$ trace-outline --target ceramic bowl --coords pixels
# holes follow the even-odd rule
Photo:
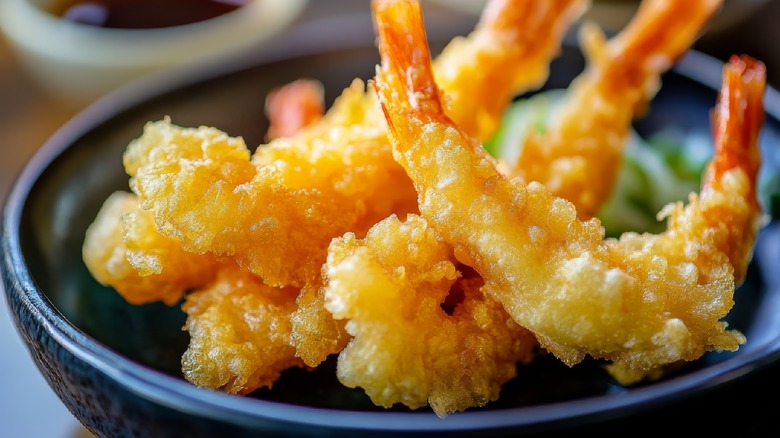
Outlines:
[[[232,12],[202,21],[177,26],[143,29],[110,28],[74,22],[49,12],[51,7],[58,0],[4,0],[0,5],[0,28],[22,64],[45,90],[68,102],[83,105],[124,84],[150,73],[168,68],[194,68],[201,63],[207,63],[253,49],[290,24],[303,10],[308,0],[253,0]]]
[[[780,269],[780,232],[776,217],[762,233],[744,285],[739,288],[729,323],[746,334],[749,342],[734,353],[711,353],[656,382],[628,388],[616,385],[596,363],[585,362],[571,369],[544,357],[520,370],[518,378],[506,384],[498,402],[441,419],[428,409],[376,408],[361,390],[344,388],[337,380],[332,359],[313,372],[290,370],[272,388],[241,397],[197,388],[181,378],[180,357],[189,340],[181,328],[186,318],[177,306],[156,305],[130,306],[112,289],[99,285],[89,274],[80,257],[84,234],[104,200],[115,190],[127,190],[128,178],[122,167],[122,154],[130,140],[139,136],[145,123],[169,115],[180,126],[210,125],[246,139],[247,144],[262,144],[266,126],[263,110],[264,97],[271,88],[304,76],[322,80],[329,102],[356,77],[370,78],[378,58],[368,20],[357,35],[349,35],[356,27],[343,24],[341,37],[306,45],[306,50],[292,50],[234,62],[219,69],[159,76],[158,80],[121,89],[92,105],[56,133],[38,152],[23,171],[6,202],[2,225],[2,273],[7,298],[19,333],[43,376],[65,405],[90,430],[100,436],[189,436],[386,436],[409,435],[489,436],[569,430],[625,433],[641,425],[644,432],[661,431],[680,420],[705,432],[712,421],[708,413],[729,403],[731,412],[757,411],[753,391],[780,386],[775,363],[780,356],[780,281],[775,275]],[[635,126],[644,135],[665,126],[709,136],[709,112],[714,104],[722,63],[693,51],[668,76],[648,115]],[[767,168],[780,169],[780,158],[771,146],[780,140],[780,103],[776,91],[767,91],[767,118],[761,141]],[[553,64],[548,87],[565,87],[584,65],[579,51],[567,46]]]

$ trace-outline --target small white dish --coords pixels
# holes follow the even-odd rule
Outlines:
[[[130,29],[110,28],[70,21],[47,11],[56,0],[2,0],[0,4],[0,28],[21,63],[44,89],[63,99],[80,103],[87,103],[124,84],[149,73],[168,68],[184,66],[194,68],[197,63],[214,62],[220,57],[234,55],[252,49],[290,24],[302,11],[308,0],[253,0],[233,11],[207,20],[176,26],[145,29]]]

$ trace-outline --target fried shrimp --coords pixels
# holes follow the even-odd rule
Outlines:
[[[693,43],[723,0],[699,0],[682,2],[673,0],[644,0],[632,20],[621,32],[606,42],[602,33],[595,25],[582,26],[581,40],[589,66],[571,85],[562,108],[544,134],[532,129],[520,149],[519,157],[512,167],[511,175],[529,182],[534,181],[542,183],[554,194],[572,201],[583,219],[591,218],[610,195],[617,175],[633,119],[641,115],[660,87],[660,78]]]
[[[386,407],[399,403],[415,409],[429,404],[439,417],[498,399],[502,385],[517,374],[516,363],[529,361],[533,357],[537,343],[531,333],[516,324],[499,303],[479,292],[482,282],[478,275],[461,275],[451,248],[440,240],[422,217],[410,215],[404,223],[392,216],[376,224],[361,241],[352,232],[333,240],[324,273],[328,279],[325,290],[326,306],[335,318],[347,320],[346,329],[354,337],[338,357],[337,376],[345,386],[363,388],[375,404]]]
[[[365,129],[359,123],[352,128],[346,127],[329,142],[318,142],[316,137],[307,138],[308,149],[292,151],[293,145],[287,145],[286,160],[275,160],[259,166],[255,161],[272,157],[275,151],[265,150],[256,154],[250,162],[250,153],[242,140],[210,127],[184,128],[173,125],[169,120],[147,123],[143,135],[130,144],[125,155],[125,168],[131,176],[131,188],[139,197],[142,209],[153,213],[160,233],[179,241],[184,250],[193,253],[232,257],[242,266],[260,276],[272,287],[301,286],[318,279],[328,243],[332,237],[360,228],[361,221],[370,224],[390,213],[381,208],[405,210],[390,201],[369,204],[365,199],[361,202],[355,189],[345,194],[343,183],[353,185],[358,173],[366,178],[360,196],[368,193],[366,186],[376,184],[373,189],[395,187],[399,198],[414,199],[410,193],[403,197],[405,177],[395,166],[383,165],[373,148],[354,148],[349,159],[359,168],[346,170],[342,156],[335,147],[336,140],[348,141],[350,131]],[[278,138],[279,143],[290,138]]]
[[[435,77],[440,88],[446,91],[448,100],[454,104],[447,107],[447,114],[459,123],[466,132],[482,141],[488,140],[495,132],[508,103],[518,94],[542,86],[548,77],[550,61],[559,53],[562,39],[571,24],[579,18],[589,4],[588,0],[550,0],[542,2],[534,0],[497,0],[488,2],[474,31],[466,37],[457,37],[451,41],[434,62]],[[472,102],[472,105],[463,105],[464,102]]]
[[[627,233],[618,239],[606,239],[598,219],[580,220],[572,202],[552,195],[542,183],[508,179],[479,144],[447,117],[430,66],[430,58],[419,13],[401,2],[387,5],[377,26],[381,65],[377,70],[375,86],[388,121],[395,157],[406,170],[418,190],[420,212],[445,242],[452,246],[459,261],[474,268],[485,282],[482,292],[500,302],[517,323],[531,331],[543,347],[571,367],[587,356],[611,362],[612,375],[624,384],[656,376],[666,364],[697,359],[708,351],[735,350],[746,340],[740,332],[728,329],[724,318],[732,307],[735,288],[742,281],[757,232],[765,219],[755,198],[756,172],[760,163],[757,139],[762,124],[765,69],[761,63],[748,57],[732,59],[724,68],[724,83],[715,118],[715,158],[704,178],[700,195],[691,194],[686,207],[679,203],[668,206],[659,215],[669,217],[668,229],[659,235]]]
[[[320,120],[305,126],[292,136],[277,137],[251,154],[242,140],[210,127],[188,128],[176,126],[168,119],[147,123],[142,135],[129,145],[124,157],[125,169],[131,178],[130,187],[139,196],[141,209],[153,213],[158,233],[180,242],[184,251],[234,259],[241,266],[259,276],[271,287],[298,287],[302,292],[300,308],[293,317],[295,337],[301,345],[324,344],[319,351],[300,352],[312,366],[344,344],[318,335],[314,340],[306,338],[328,320],[329,316],[322,306],[320,269],[324,262],[330,240],[349,231],[362,235],[375,223],[393,213],[401,217],[417,211],[417,195],[405,172],[393,159],[384,118],[373,92],[366,92],[363,81],[355,79]],[[510,15],[511,21],[498,19],[502,12],[509,13],[519,3],[498,1],[491,11],[493,18],[482,22],[480,29],[465,40],[480,39],[480,44],[458,43],[472,55],[490,51],[491,60],[484,68],[501,70],[474,76],[474,90],[453,94],[447,105],[462,118],[495,111],[481,111],[483,106],[495,107],[496,102],[507,102],[516,91],[495,81],[503,79],[519,87],[518,81],[504,73],[504,68],[520,53],[528,53],[530,71],[542,70],[535,63],[547,63],[562,29],[575,18],[568,7],[551,8],[545,3],[528,0],[522,3],[542,8],[544,14]],[[539,45],[546,56],[537,56],[534,50],[510,50],[511,42],[502,39],[510,33],[510,25],[520,28],[530,25],[540,16],[559,18],[543,20],[555,27],[545,30],[543,38],[530,41],[527,35],[514,42]],[[459,87],[468,82],[459,78],[458,70],[475,70],[470,57],[456,57],[451,49],[445,63],[449,87]],[[475,91],[494,87],[505,94],[486,98]],[[487,40],[500,37],[503,42],[494,46]],[[496,32],[487,32],[491,26],[501,26]],[[340,333],[336,327],[328,333]]]
[[[131,143],[125,155],[125,169],[131,177],[131,189],[140,196],[142,208],[153,212],[161,233],[180,240],[186,251],[232,256],[271,285],[301,287],[318,276],[329,240],[348,231],[364,232],[373,224],[392,213],[401,215],[416,211],[416,194],[402,169],[393,161],[386,133],[386,125],[373,93],[365,93],[362,81],[356,80],[339,98],[321,120],[306,127],[293,136],[279,138],[258,148],[249,161],[249,152],[243,142],[213,128],[180,128],[165,120],[148,124],[142,136]],[[553,41],[520,39],[521,44],[548,47],[559,43],[561,29],[574,18],[567,8],[550,8],[547,4],[528,0],[526,4],[541,5],[543,13],[534,14],[526,7],[527,15],[512,13],[519,3],[500,1],[487,10],[492,12],[467,41],[480,40],[479,44],[458,43],[473,56],[485,51],[502,60],[489,63],[483,69],[496,71],[489,74],[484,72],[470,80],[475,90],[499,87],[507,65],[516,62],[517,50],[510,50],[511,44],[503,42],[494,48],[489,39],[511,35],[509,23],[518,29],[535,22],[539,15],[557,17],[543,22],[556,24],[544,34]],[[449,50],[444,70],[454,93],[448,107],[465,119],[482,112],[482,107],[495,107],[494,99],[505,103],[519,90],[506,86],[501,98],[478,98],[486,93],[472,91],[459,93],[454,89],[467,83],[457,72],[475,70],[470,57],[455,57],[457,51]],[[537,57],[545,67],[525,66],[535,71],[546,67],[548,57]],[[505,12],[512,20],[497,19]]]
[[[295,302],[296,291],[272,288],[264,284],[257,276],[233,266],[221,270],[214,282],[188,295],[182,308],[188,315],[184,329],[190,333],[190,343],[182,358],[182,372],[187,380],[199,386],[235,394],[247,394],[261,387],[271,387],[282,371],[291,367],[304,367],[303,362],[295,356],[295,348],[292,343],[290,315],[296,307]]]
[[[157,232],[152,214],[140,209],[138,199],[134,194],[118,191],[109,196],[104,203],[98,215],[88,229],[82,249],[83,259],[94,278],[104,285],[113,287],[130,304],[143,304],[158,301],[173,305],[180,301],[186,291],[212,281],[223,262],[208,254],[200,255],[183,251],[178,241],[164,236]]]

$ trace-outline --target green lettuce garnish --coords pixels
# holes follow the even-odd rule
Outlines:
[[[629,136],[625,153],[612,196],[597,214],[605,228],[607,235],[617,236],[627,231],[658,233],[665,228],[665,222],[657,220],[657,213],[668,203],[687,200],[689,193],[699,191],[702,173],[712,154],[711,139],[703,133],[658,132],[644,139],[633,129]],[[494,156],[508,163],[513,163],[517,159],[524,139],[530,128],[542,133],[560,107],[566,90],[554,89],[517,100],[505,112],[500,128],[492,139],[485,144],[485,149]],[[780,200],[780,177],[777,173],[762,169],[759,180],[759,197],[766,210],[775,214]]]

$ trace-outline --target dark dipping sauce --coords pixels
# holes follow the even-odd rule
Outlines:
[[[54,1],[52,6],[47,9],[52,13],[69,21],[108,28],[137,29],[170,27],[194,23],[210,19],[233,11],[254,0],[74,0]]]

